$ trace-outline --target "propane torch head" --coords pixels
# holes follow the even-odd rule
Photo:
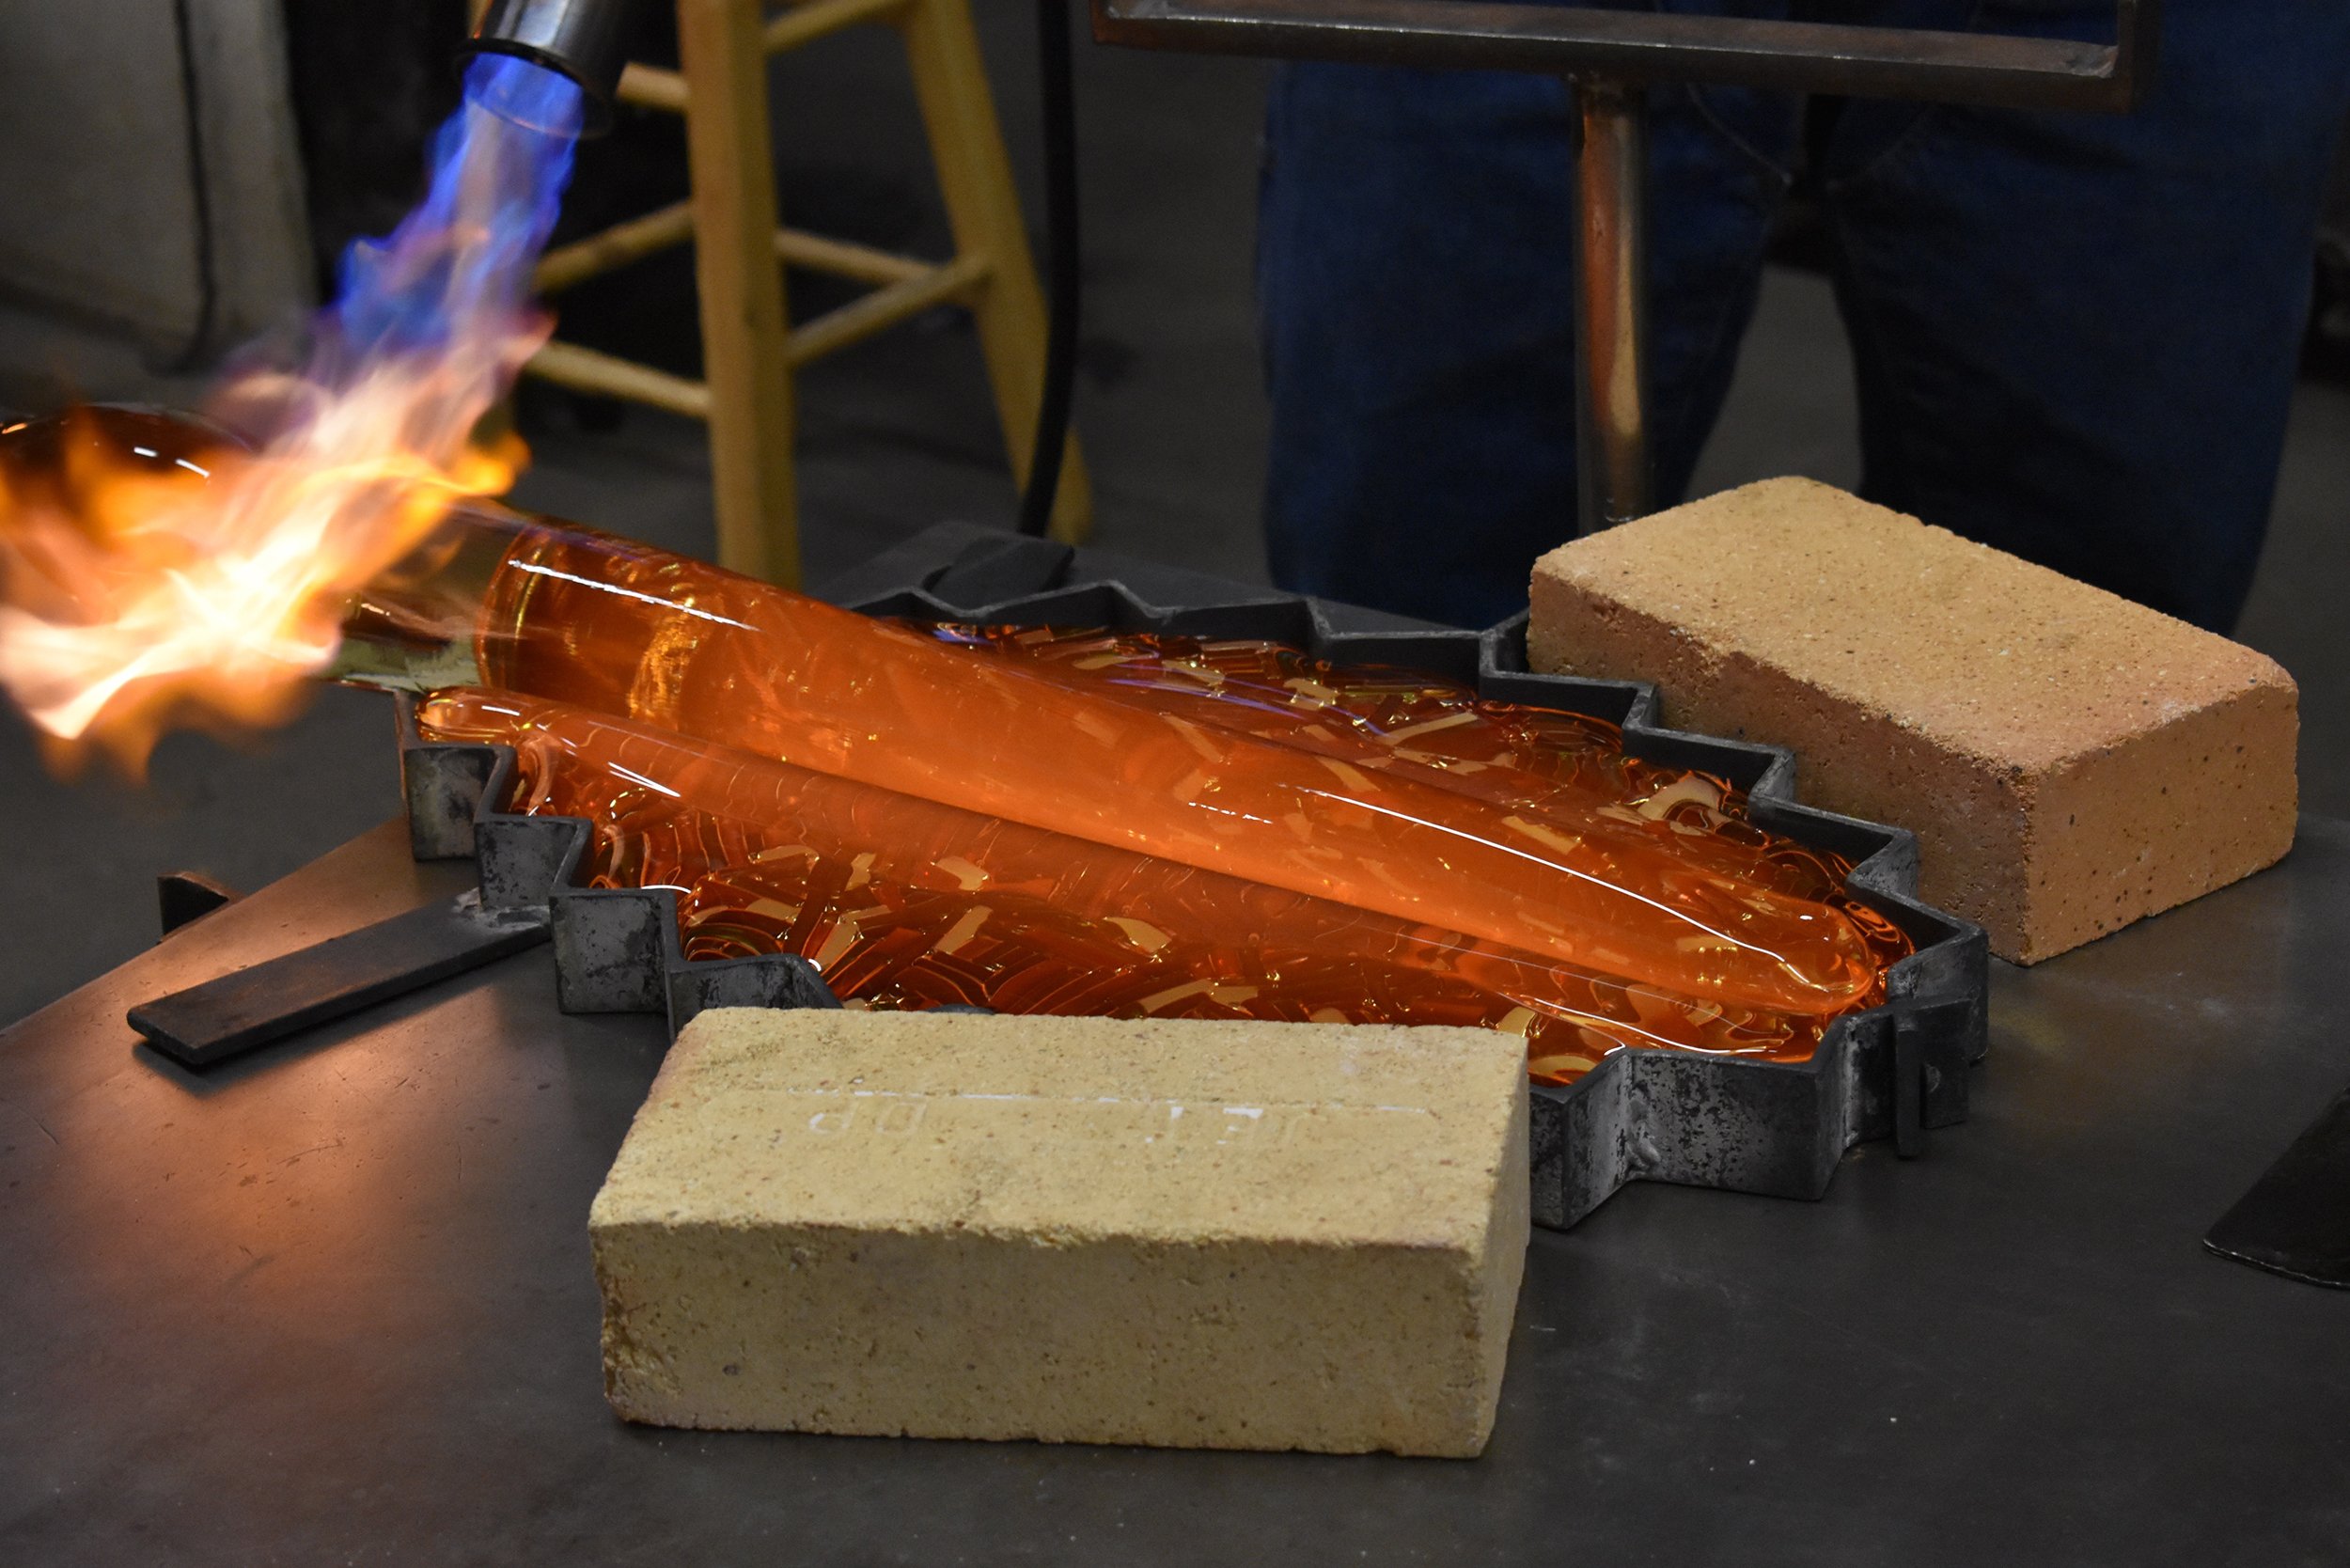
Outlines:
[[[467,56],[494,53],[518,57],[565,75],[581,87],[585,98],[585,123],[579,129],[584,135],[598,135],[610,128],[615,95],[623,68],[635,0],[491,0],[465,48]]]

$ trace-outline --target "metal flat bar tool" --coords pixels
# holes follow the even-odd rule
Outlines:
[[[545,907],[484,910],[478,890],[408,912],[131,1008],[127,1022],[158,1050],[189,1067],[205,1067],[548,940],[549,929]]]
[[[2350,1289],[2350,1090],[2345,1090],[2308,1127],[2205,1237],[2206,1247],[2221,1256],[2311,1283]]]

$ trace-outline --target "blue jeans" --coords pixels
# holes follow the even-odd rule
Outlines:
[[[2314,227],[2329,158],[2350,109],[2350,4],[2341,0],[2169,0],[2155,87],[2138,115],[2116,117],[1852,102],[1835,121],[1817,172],[1859,385],[1865,495],[2213,629],[2231,627],[2248,588],[2266,525],[2311,279]],[[1270,106],[1259,243],[1259,305],[1274,424],[1266,518],[1270,563],[1280,586],[1457,624],[1483,625],[1523,607],[1531,561],[1574,531],[1571,124],[1566,88],[1545,77],[1299,64],[1280,71]],[[1804,143],[1802,101],[1786,94],[1679,86],[1651,93],[1651,429],[1659,505],[1679,501],[1722,402],[1757,293],[1765,243]],[[1745,0],[1745,13],[1879,17],[1921,25],[2110,39],[2110,0]]]

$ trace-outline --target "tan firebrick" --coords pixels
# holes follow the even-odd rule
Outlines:
[[[681,1426],[1468,1456],[1481,1450],[1494,1419],[1528,1235],[1527,1098],[1522,1040],[1481,1029],[731,1010],[703,1013],[678,1039],[594,1205],[589,1227],[603,1301],[607,1392],[627,1419]]]
[[[2266,656],[2144,607],[1813,481],[1787,478],[1747,486],[1568,543],[1542,559],[1532,575],[1528,657],[1536,670],[1657,682],[1670,726],[1792,746],[1805,802],[1915,830],[1924,900],[1986,927],[1996,954],[2029,964],[2251,873],[2283,855],[2295,830],[2297,691],[2290,677]]]

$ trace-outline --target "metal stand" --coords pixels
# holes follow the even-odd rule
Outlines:
[[[1579,200],[1575,260],[1576,336],[1582,360],[1576,382],[1581,531],[1588,532],[1633,520],[1652,510],[1653,478],[1645,417],[1647,397],[1646,110],[1644,86],[1606,79],[1574,83],[1580,130],[1577,162]]]
[[[2127,112],[2141,99],[2154,69],[2161,0],[2116,0],[2116,42],[2110,45],[1997,35],[1453,0],[1091,0],[1097,41],[1142,48],[1385,65],[1518,71],[1563,75],[1574,92],[1579,120],[1576,326],[1582,364],[1577,380],[1581,532],[1594,531],[1644,514],[1653,504],[1646,426],[1646,88],[1658,81],[1734,84],[1807,92],[2061,110]]]

